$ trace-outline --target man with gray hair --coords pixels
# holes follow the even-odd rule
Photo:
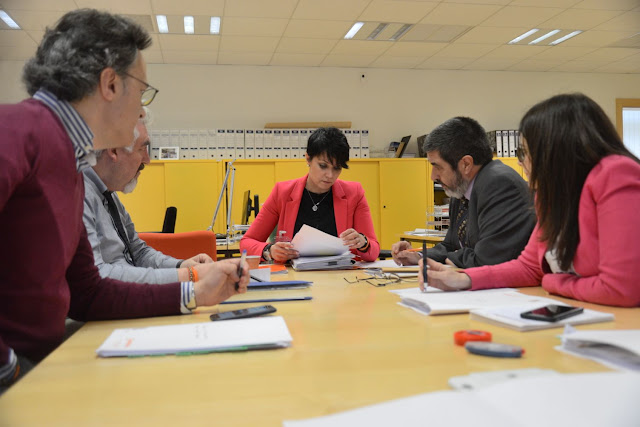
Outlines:
[[[194,268],[201,274],[201,264],[214,262],[208,254],[199,254],[187,260],[179,260],[153,249],[138,237],[133,221],[115,192],[131,193],[136,186],[141,171],[150,163],[149,152],[150,141],[146,125],[147,119],[140,119],[134,130],[134,144],[123,148],[110,148],[96,152],[97,162],[93,167],[84,170],[85,195],[83,219],[93,251],[95,263],[102,277],[134,282],[160,284],[189,280],[189,267]]]
[[[124,17],[82,8],[65,14],[52,29],[47,29],[34,57],[24,66],[23,79],[31,98],[14,105],[0,105],[0,234],[3,243],[0,247],[0,394],[60,343],[65,332],[65,316],[81,321],[190,313],[197,305],[215,305],[238,292],[245,292],[249,280],[247,266],[236,261],[212,263],[198,282],[179,282],[158,286],[125,282],[100,277],[82,219],[84,194],[83,175],[78,173],[96,162],[93,150],[129,146],[137,120],[145,114],[142,107],[151,103],[158,90],[146,83],[146,66],[141,52],[151,44],[151,38],[141,26]]]
[[[424,148],[432,168],[431,178],[436,183],[441,184],[445,192],[451,199],[449,210],[450,226],[443,241],[427,251],[427,256],[433,260],[457,267],[466,268],[497,264],[516,258],[526,246],[536,221],[527,184],[518,173],[498,160],[492,160],[492,151],[484,129],[476,120],[466,117],[454,117],[435,128],[427,137]],[[406,265],[418,264],[421,254],[408,251],[410,244],[404,241],[395,243],[392,247],[392,255],[396,263]]]

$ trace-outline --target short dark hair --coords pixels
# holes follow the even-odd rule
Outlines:
[[[491,148],[484,128],[474,119],[467,117],[454,117],[444,122],[429,133],[424,144],[424,152],[438,151],[441,157],[456,170],[459,160],[466,155],[470,155],[473,159],[475,165],[484,165],[490,162],[493,156],[493,152]]]
[[[29,60],[23,69],[23,80],[30,96],[41,88],[48,90],[62,100],[70,102],[79,100],[92,93],[98,85],[101,71],[111,66],[119,75],[125,73],[135,61],[139,50],[143,50],[152,44],[148,32],[138,24],[124,17],[91,9],[81,9],[69,12],[61,18],[53,29],[47,29],[34,57]]]
[[[317,129],[309,136],[306,151],[310,158],[312,158],[322,154],[326,154],[328,160],[336,164],[341,168],[348,169],[349,153],[350,148],[345,135],[338,129],[334,127],[325,127]]]
[[[536,211],[542,233],[541,240],[546,242],[550,248],[555,248],[561,269],[568,271],[574,258],[579,240],[578,213],[581,194],[584,183],[591,170],[605,157],[612,154],[619,154],[639,161],[624,145],[614,126],[600,106],[590,98],[580,93],[556,95],[533,106],[523,117],[519,129],[524,139],[531,163],[530,186],[536,193]]]

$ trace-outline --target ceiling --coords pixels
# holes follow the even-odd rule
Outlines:
[[[144,53],[148,63],[263,65],[419,69],[441,69],[621,73],[640,73],[640,0],[274,0],[0,0],[0,9],[4,10],[21,26],[22,30],[12,30],[0,20],[0,60],[25,60],[32,56],[46,26],[52,26],[65,12],[76,8],[93,7],[129,15],[149,29],[153,38],[153,46]],[[544,45],[556,37],[533,46],[526,43],[551,29],[562,29],[558,35],[581,29],[581,34],[555,46]],[[186,36],[181,24],[183,15],[194,15],[196,22],[196,34]],[[167,15],[170,34],[158,34],[155,14]],[[412,28],[397,41],[388,41],[388,32],[409,23]],[[220,35],[207,34],[209,16],[221,16]],[[342,38],[356,21],[366,22],[364,28],[350,41]],[[533,28],[540,28],[540,33],[512,46],[506,43]],[[375,40],[365,40],[366,36],[381,22],[392,24]]]

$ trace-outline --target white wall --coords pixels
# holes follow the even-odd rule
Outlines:
[[[518,72],[408,70],[305,67],[218,66],[148,64],[148,82],[161,90],[151,107],[155,116],[154,128],[261,128],[266,122],[350,120],[354,128],[370,129],[373,151],[384,152],[390,140],[398,140],[407,133],[413,135],[408,151],[416,151],[415,138],[429,131],[443,121],[457,115],[468,115],[478,120],[487,130],[517,128],[520,119],[527,109],[535,103],[554,94],[572,91],[584,92],[598,102],[615,122],[615,98],[640,98],[640,75],[573,73],[540,73]],[[20,79],[22,62],[0,61],[0,102],[15,102],[26,96]]]

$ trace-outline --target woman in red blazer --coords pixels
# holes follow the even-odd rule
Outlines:
[[[337,180],[343,168],[348,168],[349,148],[346,138],[340,130],[331,127],[317,129],[309,138],[305,157],[309,168],[309,174],[298,179],[277,183],[256,218],[240,242],[240,250],[247,250],[248,255],[259,255],[266,261],[274,260],[282,263],[293,258],[297,258],[298,254],[288,242],[268,243],[268,239],[277,224],[278,232],[286,231],[286,235],[292,238],[304,224],[308,225],[340,238],[350,247],[352,251],[366,261],[373,261],[378,257],[380,250],[373,226],[370,210],[361,183]]]

